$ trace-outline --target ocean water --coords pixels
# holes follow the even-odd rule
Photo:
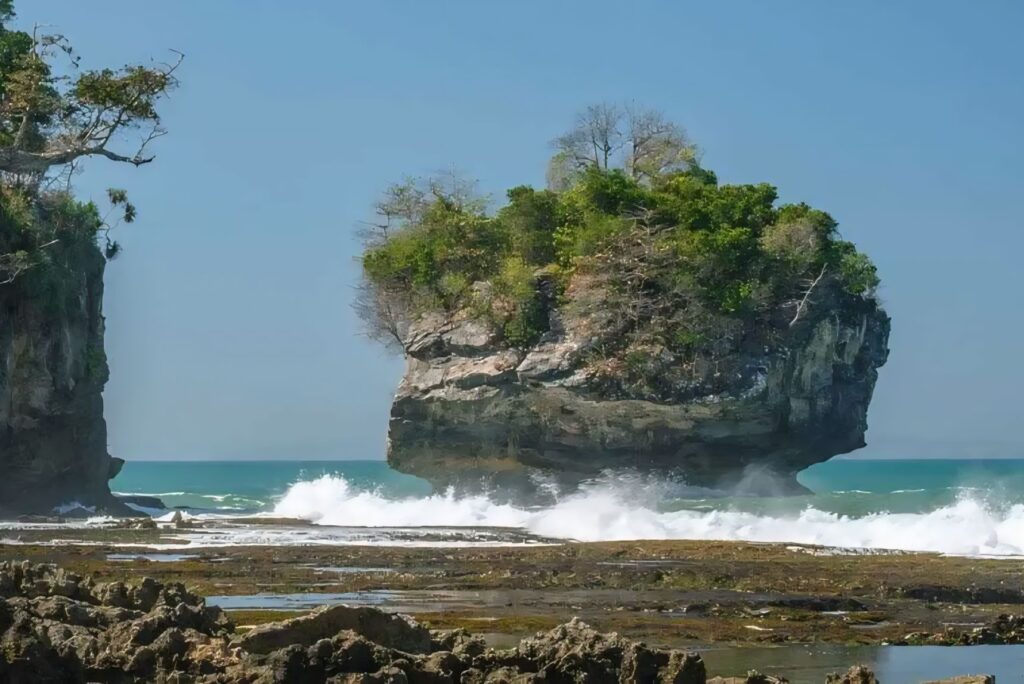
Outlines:
[[[552,540],[705,539],[814,544],[849,551],[891,550],[930,551],[961,555],[1024,556],[1024,460],[845,460],[822,463],[802,472],[799,479],[814,494],[791,497],[746,497],[688,486],[684,481],[651,478],[627,473],[605,474],[577,491],[558,496],[553,504],[541,507],[518,506],[483,495],[469,496],[433,492],[427,482],[392,471],[381,461],[128,462],[111,487],[118,493],[158,496],[168,508],[182,508],[191,515],[225,520],[223,529],[182,540],[192,544],[369,543],[437,544],[539,543]],[[233,518],[255,515],[276,520],[275,525],[230,525]]]

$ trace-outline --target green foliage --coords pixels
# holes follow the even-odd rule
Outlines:
[[[760,232],[775,220],[776,215],[774,204],[777,198],[777,189],[766,183],[752,185],[725,185],[705,194],[705,209],[712,228],[722,226],[745,227],[756,233]],[[705,184],[706,189],[712,187]]]
[[[15,287],[27,298],[40,303],[49,311],[60,311],[75,294],[83,264],[94,263],[97,236],[104,226],[96,205],[76,201],[70,194],[61,192],[34,195],[23,189],[0,186],[0,281],[4,286]]]
[[[644,208],[650,197],[649,193],[635,180],[631,178],[621,170],[602,171],[591,167],[581,178],[572,192],[574,201],[580,204],[583,210],[597,212],[608,215],[621,216],[631,214]]]
[[[559,263],[570,267],[576,259],[597,254],[610,244],[613,238],[626,232],[629,225],[628,217],[635,215],[654,203],[654,198],[650,191],[620,170],[606,172],[591,168],[579,176],[577,184],[559,196],[562,206],[561,217],[562,223],[554,233],[554,250]]]
[[[613,238],[624,233],[628,227],[628,221],[618,216],[587,212],[579,223],[567,224],[559,228],[554,235],[554,246],[560,265],[571,266],[576,259],[595,255],[611,243]]]
[[[62,308],[65,297],[75,294],[82,269],[97,258],[96,248],[99,241],[104,241],[102,252],[107,259],[114,259],[120,251],[120,245],[108,237],[112,224],[105,220],[95,203],[78,201],[68,192],[33,193],[23,188],[0,185],[0,286],[18,286],[28,297],[41,301],[51,310]],[[123,191],[111,191],[112,206],[130,214],[129,218],[134,220],[134,210]]]
[[[9,30],[3,24],[14,16],[11,0],[3,0],[0,4],[0,97],[6,98],[12,77],[16,77],[19,69],[25,62],[32,50],[33,39],[27,32]],[[13,131],[10,126],[0,126],[0,141],[7,139]]]
[[[498,320],[507,342],[513,346],[527,346],[536,340],[546,329],[546,314],[538,298],[537,281],[534,271],[520,256],[509,256],[503,263],[500,270],[493,280],[494,291],[491,303],[491,314]]]
[[[500,230],[505,233],[511,252],[517,255],[526,263],[543,264],[551,262],[555,259],[554,234],[561,220],[561,207],[558,194],[547,190],[537,191],[527,186],[519,186],[508,191],[509,204],[500,210],[497,216]]]
[[[90,344],[87,348],[85,359],[85,377],[92,379],[96,379],[101,378],[107,366],[107,358],[104,350],[102,346],[95,346]]]
[[[369,248],[363,256],[364,271],[371,280],[389,283],[406,289],[426,306],[439,304],[446,309],[453,310],[463,303],[470,284],[495,272],[507,247],[505,236],[497,223],[474,208],[458,206],[449,197],[441,196],[425,207],[422,216],[380,244]]]
[[[840,279],[846,291],[853,295],[864,296],[872,296],[880,283],[876,267],[867,255],[857,251],[852,243],[841,241],[833,244],[831,257],[838,269]]]
[[[685,165],[669,164],[661,174],[637,174],[599,164],[578,164],[560,177],[556,189],[539,191],[523,185],[507,191],[508,202],[491,219],[482,202],[438,192],[435,183],[425,192],[408,184],[394,187],[378,206],[378,214],[387,217],[385,234],[369,241],[363,257],[364,275],[381,290],[405,293],[413,302],[406,315],[414,317],[428,310],[472,311],[498,322],[509,345],[528,345],[546,331],[548,303],[537,293],[540,274],[557,271],[562,284],[587,283],[576,287],[600,288],[599,300],[619,320],[630,320],[638,333],[636,352],[657,348],[669,353],[689,353],[724,336],[737,340],[746,325],[777,325],[779,306],[795,306],[814,283],[827,276],[853,297],[871,297],[879,283],[874,264],[850,244],[839,239],[836,221],[827,213],[804,204],[777,205],[778,192],[771,184],[720,185],[715,174],[689,159]]]
[[[118,71],[107,69],[86,72],[80,75],[74,85],[73,94],[80,105],[121,111],[125,116],[140,120],[155,121],[159,119],[155,105],[156,101],[172,84],[172,77],[164,72],[139,66],[130,66]]]
[[[493,279],[494,291],[497,296],[504,297],[520,302],[534,298],[536,280],[532,268],[519,256],[510,256],[504,260],[500,270]]]
[[[140,149],[132,156],[114,153],[109,147],[120,134],[131,129],[149,128],[148,140],[162,135],[156,102],[176,86],[175,66],[128,65],[119,69],[78,70],[79,58],[64,36],[43,33],[37,28],[33,34],[9,29],[3,24],[13,16],[12,3],[5,0],[0,6],[0,94],[4,98],[0,112],[0,146],[8,146],[20,153],[5,160],[0,170],[14,173],[46,175],[51,166],[62,166],[79,157],[101,154],[109,158],[138,164],[147,162]],[[33,153],[53,152],[57,141],[65,157],[33,156]]]

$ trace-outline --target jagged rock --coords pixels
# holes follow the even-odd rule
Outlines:
[[[851,667],[846,673],[833,673],[828,675],[826,679],[826,684],[878,684],[877,680],[872,670],[862,665],[858,665]]]
[[[948,627],[944,632],[933,634],[925,632],[914,632],[906,634],[901,643],[915,645],[927,644],[938,645],[989,645],[1020,644],[1024,643],[1024,616],[1002,614],[986,626],[978,627],[966,632],[954,627]]]
[[[482,637],[470,634],[467,630],[461,628],[452,630],[432,631],[432,651],[449,651],[462,658],[471,660],[476,657],[482,655],[487,649],[486,643]]]
[[[370,608],[339,605],[319,609],[310,614],[281,622],[262,625],[251,630],[237,641],[238,646],[252,653],[267,653],[291,644],[309,646],[321,639],[332,637],[343,631],[350,631],[378,644],[410,653],[428,653],[431,648],[431,634],[428,630],[405,616],[384,613]]]
[[[162,584],[150,579],[131,585],[118,582],[98,584],[48,565],[2,563],[0,569],[0,674],[6,682],[94,681],[99,682],[344,682],[434,684],[553,681],[704,684],[704,666],[698,655],[654,650],[614,634],[600,634],[577,620],[526,640],[513,650],[495,652],[464,630],[430,632],[409,619],[368,608],[331,607],[305,616],[257,628],[233,642],[229,640],[230,625],[219,610],[210,608],[179,584]]]
[[[490,650],[481,639],[462,630],[431,631],[403,617],[368,608],[337,607],[258,628],[232,641],[233,628],[220,610],[210,607],[179,584],[163,584],[147,578],[137,584],[97,583],[48,565],[0,562],[0,681],[15,684],[59,682],[233,684],[351,683],[366,684],[530,684],[534,682],[596,684],[783,684],[787,679],[751,672],[745,677],[708,679],[702,658],[696,653],[655,649],[613,633],[600,633],[577,619],[523,640],[514,649]],[[876,684],[873,674],[860,667],[829,678],[830,684]],[[991,684],[991,677],[944,679],[949,684]]]
[[[614,633],[601,634],[576,618],[550,631],[522,641],[511,660],[525,660],[535,667],[541,678],[548,681],[620,682],[624,684],[638,684],[652,681],[682,684],[704,684],[706,676],[703,662],[698,655],[648,649],[644,644],[626,639]],[[519,669],[526,669],[519,663]]]
[[[530,684],[536,680],[537,676],[532,673],[524,673],[513,667],[500,667],[490,672],[485,673],[477,669],[473,668],[464,672],[461,680],[462,684]]]
[[[0,288],[0,379],[0,505],[0,515],[11,516],[26,513],[49,514],[58,506],[77,502],[81,511],[93,516],[98,509],[115,514],[130,514],[130,510],[111,495],[107,483],[119,470],[123,462],[108,455],[102,395],[108,372],[104,349],[104,323],[102,312],[104,259],[96,245],[86,245],[70,258],[77,260],[77,268],[67,270],[68,282],[57,307],[27,289],[22,281]]]
[[[663,386],[655,394],[615,380],[594,360],[596,351],[621,348],[621,325],[607,319],[600,296],[577,297],[573,305],[549,304],[549,330],[529,349],[511,349],[486,322],[427,315],[413,325],[406,340],[407,367],[391,409],[388,461],[393,468],[428,479],[436,486],[519,493],[536,490],[534,474],[541,472],[568,486],[611,469],[685,473],[689,485],[734,486],[744,483],[753,493],[798,491],[795,474],[808,466],[864,446],[866,416],[878,371],[888,357],[889,318],[874,300],[847,295],[837,283],[826,279],[796,325],[785,322],[767,339],[738,333],[715,349],[713,359],[677,357],[664,348],[644,347],[644,359]],[[606,364],[617,368],[625,363],[615,356]],[[749,476],[771,472],[776,478]]]
[[[738,677],[714,677],[707,680],[707,684],[787,684],[788,680],[782,677],[767,675],[754,670],[748,672],[746,676]]]

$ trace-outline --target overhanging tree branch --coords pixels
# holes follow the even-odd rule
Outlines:
[[[0,173],[15,176],[45,176],[51,169],[88,157],[101,157],[112,161],[140,166],[151,162],[155,156],[145,154],[148,144],[165,134],[155,107],[156,101],[170,92],[177,84],[175,74],[185,57],[178,51],[175,62],[154,67],[130,66],[118,71],[108,70],[83,72],[73,80],[54,77],[46,60],[48,47],[62,43],[52,38],[48,39],[37,35],[33,39],[33,48],[22,61],[21,67],[7,78],[8,86],[0,106],[0,115],[9,122],[17,122],[17,132],[8,145],[0,144]],[[128,131],[141,128],[147,130],[135,152],[123,152],[114,148],[115,141]]]

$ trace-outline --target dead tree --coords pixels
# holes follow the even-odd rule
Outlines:
[[[805,312],[806,308],[815,289],[823,279],[827,271],[827,264],[823,265],[819,274],[814,280],[810,282],[798,303],[796,311],[794,316],[790,322],[789,327],[794,326],[800,319]]]

